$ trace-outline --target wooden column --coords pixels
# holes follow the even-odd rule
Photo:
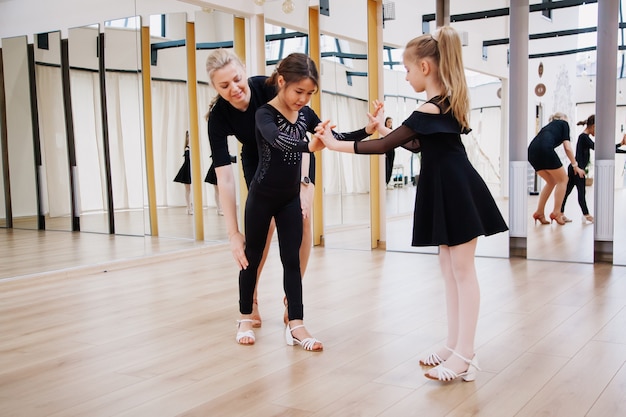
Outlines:
[[[323,214],[323,182],[322,151],[315,152],[315,170],[316,182],[313,205],[313,246],[323,245],[323,231],[324,227]],[[321,56],[319,18],[319,6],[309,7],[309,56],[315,63],[321,73]],[[322,115],[321,106],[321,91],[318,91],[311,99],[310,106],[318,115]]]
[[[200,241],[204,241],[204,236],[202,192],[202,180],[200,171],[201,163],[200,152],[198,111],[197,100],[196,48],[195,35],[195,26],[194,22],[186,22],[186,29],[187,78],[189,118],[190,148],[191,170],[193,204],[194,208],[194,220],[195,240]]]
[[[383,47],[382,38],[382,0],[368,0],[367,5],[367,18],[368,78],[368,96],[370,102],[376,99],[383,100],[382,81],[382,51]],[[379,247],[379,243],[381,238],[381,223],[386,220],[381,218],[381,204],[385,204],[381,199],[381,185],[383,182],[381,179],[380,166],[381,156],[377,155],[370,155],[370,201],[371,245],[372,249]],[[378,134],[376,133],[372,138],[376,138]],[[384,207],[382,211],[384,214]]]
[[[151,65],[150,30],[149,26],[141,26],[141,55],[142,69],[141,67],[143,98],[143,114],[146,168],[146,177],[149,211],[151,234],[153,236],[158,236],[158,225],[156,195],[155,172],[153,150],[152,108],[151,93]]]

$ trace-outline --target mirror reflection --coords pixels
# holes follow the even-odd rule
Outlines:
[[[370,213],[370,156],[333,152],[323,149],[324,225],[324,243],[326,247],[334,247],[369,250],[371,246]],[[366,44],[341,39],[322,34],[321,39],[322,118],[337,121],[337,132],[350,132],[363,128],[367,122],[368,103],[367,52]]]
[[[47,230],[59,230],[72,231],[71,192],[68,153],[68,139],[65,123],[61,61],[61,39],[60,32],[36,34],[34,47],[35,69],[35,77],[38,113],[38,125],[40,140],[41,164],[40,191],[41,205]]]
[[[217,48],[232,49],[234,36],[233,29],[233,15],[215,10],[207,9],[195,13],[196,59],[198,115],[200,151],[203,198],[203,206],[202,210],[205,240],[213,241],[226,240],[228,236],[226,225],[219,203],[219,195],[217,191],[217,178],[210,174],[212,162],[208,136],[207,115],[211,103],[216,96],[215,90],[211,88],[205,65],[207,57]],[[236,162],[232,164],[234,178],[238,178],[239,174],[238,141],[233,137],[229,137],[229,153],[236,158]],[[239,197],[239,182],[235,181],[237,199]],[[195,210],[195,215],[199,215],[199,211]]]
[[[142,126],[141,87],[140,17],[137,16],[105,22],[104,36],[106,44],[105,53],[107,104],[107,112],[111,165],[112,194],[116,234],[144,236],[149,233],[148,215],[144,213],[146,197],[144,157],[144,144]]]
[[[173,13],[150,16],[151,80],[152,114],[152,133],[156,197],[159,225],[159,235],[164,237],[193,238],[193,218],[194,208],[192,204],[191,185],[191,173],[189,131],[186,42],[186,13]]]
[[[69,29],[68,38],[72,108],[75,142],[77,180],[81,231],[103,233],[109,233],[110,227],[108,206],[109,202],[107,175],[108,162],[105,158],[105,149],[108,145],[103,136],[103,128],[100,80],[106,74],[100,74],[100,58],[100,42],[104,42],[104,37],[100,35],[99,24]]]
[[[39,225],[38,194],[37,180],[41,173],[41,166],[35,161],[35,147],[33,141],[33,113],[31,107],[30,94],[28,46],[26,36],[10,38],[3,38],[2,43],[4,82],[6,99],[6,109],[7,151],[10,163],[8,168],[11,197],[11,208],[14,228],[23,229],[38,229]]]
[[[626,108],[626,104],[623,92],[626,91],[626,84],[623,78],[617,79],[618,85],[618,93],[617,100],[615,136],[616,140],[615,171],[614,188],[615,186],[614,203],[614,218],[613,263],[617,265],[626,265],[626,216],[621,215],[626,209]]]

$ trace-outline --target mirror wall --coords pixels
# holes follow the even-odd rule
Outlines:
[[[595,112],[596,87],[595,60],[595,48],[597,44],[597,32],[593,31],[588,33],[549,39],[552,50],[562,50],[589,49],[588,51],[560,56],[543,56],[544,49],[535,42],[529,42],[529,52],[534,58],[529,60],[529,103],[532,107],[528,115],[534,119],[528,131],[530,142],[536,133],[549,122],[549,117],[557,111],[567,114],[570,128],[570,141],[574,151],[585,126],[577,126],[577,122],[585,120]],[[527,259],[592,263],[594,259],[594,227],[592,223],[582,221],[582,210],[578,202],[578,193],[575,187],[567,198],[564,209],[565,216],[573,221],[561,226],[555,223],[544,225],[534,222],[532,215],[538,208],[539,194],[545,184],[529,165],[527,226]],[[578,22],[578,27],[597,27],[597,4],[588,4],[559,11],[558,23],[562,25],[565,21]],[[585,188],[586,202],[592,216],[594,209],[594,166],[595,154],[591,150],[591,162],[587,167],[583,167],[587,172],[587,184]],[[539,16],[531,16],[529,24],[530,33],[537,33],[543,31],[546,20]],[[563,146],[557,146],[555,150],[566,170],[570,163],[565,154]],[[547,218],[554,207],[554,191],[550,196],[545,207],[545,215]]]
[[[114,212],[115,234],[143,236],[150,233],[147,205],[143,131],[142,124],[142,106],[140,30],[141,26],[140,17],[133,16],[126,18],[105,22],[104,35],[106,46],[105,51],[106,95],[113,208]]]
[[[40,193],[42,213],[45,219],[45,229],[72,231],[72,201],[69,170],[68,149],[68,136],[66,131],[63,96],[63,87],[61,63],[61,39],[60,32],[37,34],[34,39],[35,78],[39,135],[40,140],[39,147],[41,153],[40,178]]]
[[[71,93],[75,143],[76,163],[76,178],[78,193],[81,232],[115,233],[115,225],[109,205],[112,201],[109,193],[110,185],[106,179],[110,177],[109,162],[107,156],[109,147],[108,128],[102,119],[102,109],[101,82],[107,74],[100,73],[100,67],[105,57],[100,55],[106,40],[100,32],[100,26],[96,24],[69,29],[68,34]]]
[[[36,163],[32,123],[33,111],[31,107],[30,92],[30,86],[29,47],[26,36],[2,39],[3,69],[6,100],[6,115],[7,149],[9,164],[8,168],[11,197],[11,208],[14,228],[25,229],[38,229],[39,223],[39,217],[37,187],[40,165]]]
[[[219,197],[216,186],[206,181],[206,175],[211,165],[211,152],[209,144],[207,122],[206,117],[211,103],[216,95],[215,89],[211,88],[205,66],[206,60],[210,53],[217,48],[232,49],[234,34],[233,24],[234,16],[228,13],[208,9],[195,12],[196,61],[198,113],[200,152],[203,198],[203,207],[201,211],[203,217],[205,240],[214,241],[227,240],[228,235],[224,218],[218,211],[218,203]],[[239,174],[239,160],[238,141],[233,137],[229,137],[229,143],[230,155],[237,157],[237,162],[231,165],[236,179]],[[237,199],[240,194],[239,188],[240,184],[236,180],[236,193]],[[195,207],[193,215],[199,215],[199,211]]]
[[[323,149],[324,233],[324,243],[326,247],[369,250],[371,246],[370,207],[370,156],[333,152]],[[350,132],[366,126],[368,110],[367,49],[366,44],[321,34],[322,120],[331,119],[337,126],[335,130],[339,132]]]
[[[163,15],[154,15],[150,17],[151,79],[152,117],[152,132],[156,199],[158,211],[159,235],[165,237],[188,238],[193,240],[193,211],[191,189],[191,183],[185,183],[191,180],[190,147],[186,134],[189,130],[186,42],[186,25],[187,19],[185,13],[171,13]],[[182,177],[177,177],[180,170]]]
[[[613,263],[617,265],[626,265],[626,216],[621,215],[626,209],[626,146],[616,147],[615,164],[615,181],[614,185],[615,189],[614,200],[614,220]],[[623,93],[626,89],[626,83],[623,78],[617,80],[618,84],[618,93],[617,100],[615,138],[616,144],[619,144],[626,133],[626,99]]]

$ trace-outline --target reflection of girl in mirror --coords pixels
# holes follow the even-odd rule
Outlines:
[[[211,150],[216,172],[220,201],[226,222],[232,254],[239,268],[243,269],[248,267],[248,260],[244,251],[245,239],[238,226],[236,206],[236,194],[235,179],[231,168],[227,137],[232,134],[242,145],[240,159],[246,184],[249,187],[258,165],[259,159],[255,131],[255,114],[257,109],[276,96],[276,87],[266,84],[267,76],[256,76],[248,78],[243,64],[233,52],[218,48],[208,56],[206,63],[206,68],[211,84],[218,94],[209,109],[208,131]],[[302,157],[302,182],[305,186],[301,187],[300,196],[302,207],[303,235],[300,247],[300,270],[304,275],[312,246],[312,228],[310,212],[312,207],[314,188],[315,165],[313,154],[304,153]],[[367,128],[345,135],[353,140],[363,139],[375,131],[375,124],[370,123]],[[262,322],[259,313],[255,288],[252,318],[254,327],[260,327]],[[258,272],[260,274],[269,249],[274,227],[272,223],[264,253]],[[283,319],[287,324],[287,307]]]
[[[183,164],[176,175],[174,179],[175,182],[183,183],[185,187],[185,195],[187,207],[187,214],[193,214],[193,207],[191,201],[191,171],[190,156],[189,135],[189,131],[186,131],[185,139],[184,154],[183,153],[184,160]]]
[[[403,57],[407,80],[416,92],[426,92],[427,100],[393,131],[381,126],[379,130],[384,137],[379,140],[345,143],[334,140],[326,123],[317,129],[328,149],[361,154],[381,154],[392,148],[400,146],[410,150],[421,150],[421,165],[416,194],[412,246],[439,246],[439,260],[444,282],[448,319],[446,344],[419,361],[424,366],[435,366],[424,375],[428,378],[445,381],[461,378],[467,381],[474,380],[478,368],[474,349],[474,345],[480,302],[480,292],[474,260],[478,236],[495,234],[508,229],[486,184],[471,164],[461,140],[461,134],[469,133],[469,98],[462,60],[461,40],[457,32],[449,26],[443,26],[433,34],[425,34],[410,41],[406,46]]]
[[[388,186],[392,175],[395,156],[395,147],[385,152],[385,168],[386,170],[385,175],[386,183]],[[393,130],[393,119],[390,117],[386,117],[384,123],[386,128]]]
[[[579,136],[576,146],[575,159],[579,167],[584,170],[590,162],[590,151],[594,149],[594,142],[590,137],[590,135],[595,137],[595,115],[591,115],[585,120],[578,122],[577,125],[587,126]],[[586,180],[585,176],[580,176],[575,173],[572,165],[568,166],[568,181],[565,193],[561,207],[562,214],[565,210],[566,200],[575,186],[578,194],[578,202],[583,214],[583,222],[593,223],[594,218],[589,212],[586,201]],[[564,221],[570,220],[563,216]]]
[[[533,216],[535,223],[539,221],[542,225],[551,223],[544,217],[545,206],[549,197],[554,189],[554,207],[550,215],[551,221],[555,221],[560,225],[564,225],[568,219],[564,218],[561,209],[568,181],[568,177],[560,159],[555,151],[556,147],[562,144],[566,154],[576,175],[583,178],[585,174],[576,161],[570,141],[570,134],[569,125],[565,114],[557,112],[549,118],[549,123],[540,130],[530,143],[528,149],[528,160],[538,174],[546,183],[540,193],[536,210]]]

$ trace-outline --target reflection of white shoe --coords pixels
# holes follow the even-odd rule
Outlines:
[[[191,207],[187,208],[187,213],[188,215],[192,215],[193,213],[193,209],[194,208]]]
[[[224,214],[222,210],[218,208],[217,210],[217,214],[220,216],[224,216]]]

